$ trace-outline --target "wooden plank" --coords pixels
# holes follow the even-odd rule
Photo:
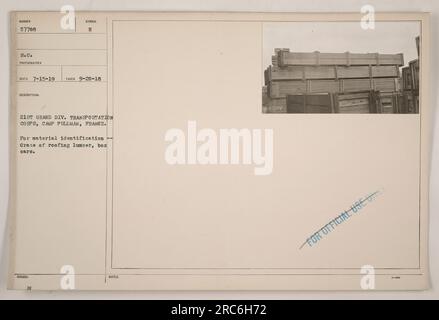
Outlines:
[[[389,54],[367,53],[348,53],[350,52],[342,53],[322,53],[318,52],[306,53],[282,51],[278,51],[278,63],[280,67],[291,66],[316,65],[337,65],[341,66],[366,65],[392,65],[403,66],[404,64],[403,54]]]
[[[400,113],[400,99],[401,95],[399,92],[385,93],[381,93],[377,91],[371,90],[367,91],[345,94],[302,94],[288,95],[286,100],[288,113],[339,113],[356,114],[379,113]]]
[[[344,66],[293,66],[282,68],[270,66],[266,71],[265,75],[266,83],[267,84],[271,81],[319,79],[343,79],[366,78],[382,78],[399,77],[399,67],[395,66],[354,66],[350,67]]]
[[[339,106],[342,107],[352,107],[358,105],[370,104],[369,103],[369,97],[365,97],[367,98],[357,99],[350,99],[339,101]]]
[[[267,105],[269,100],[268,94],[268,90],[266,86],[265,86],[263,87],[262,88],[262,103],[263,105]]]
[[[411,90],[412,88],[412,81],[410,67],[406,67],[402,69],[402,89],[405,90]]]
[[[375,90],[385,92],[390,92],[399,91],[399,83],[398,79],[392,78],[379,78],[375,79],[355,79],[333,80],[314,80],[302,81],[298,80],[294,81],[282,81],[272,82],[268,85],[270,98],[284,98],[288,95],[311,93],[339,93]]]
[[[307,92],[307,85],[305,81],[289,81],[287,82],[274,82],[270,83],[268,87],[269,97],[274,99],[275,98],[285,98],[289,94],[293,95],[294,94],[302,94]]]
[[[419,72],[420,68],[419,64],[419,60],[414,60],[409,63],[410,72],[411,76],[411,85],[412,89],[417,90],[419,89]]]
[[[340,85],[342,81],[334,80],[308,80],[307,83],[307,92],[310,93],[333,93],[340,92],[341,88],[340,89]]]
[[[418,57],[420,56],[420,44],[421,46],[420,40],[420,36],[416,37],[416,45],[417,49]]]
[[[339,113],[348,114],[366,114],[371,113],[370,110],[370,106],[368,101],[367,103],[359,105],[351,106],[339,106]]]
[[[370,90],[374,90],[386,92],[393,92],[399,90],[399,83],[397,79],[391,78],[379,78],[371,80],[365,79],[355,79],[343,80],[343,92],[350,92]]]
[[[339,113],[356,114],[364,114],[371,113],[376,111],[376,106],[375,97],[372,93],[374,91],[365,91],[359,92],[345,94],[345,93],[336,95],[336,102],[338,106]]]
[[[365,92],[360,92],[346,93],[339,95],[339,101],[355,99],[369,99],[370,93],[369,91],[363,91]]]

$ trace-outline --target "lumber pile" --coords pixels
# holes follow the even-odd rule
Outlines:
[[[391,112],[395,113],[400,111],[401,92],[401,80],[400,67],[404,65],[404,59],[402,54],[355,53],[322,53],[318,52],[304,53],[291,52],[286,48],[275,49],[271,64],[264,72],[265,84],[263,91],[263,97],[264,113],[298,113],[302,112],[316,113],[341,112],[339,113]],[[380,103],[379,107],[373,107],[374,103]]]

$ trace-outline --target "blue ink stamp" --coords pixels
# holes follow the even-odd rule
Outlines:
[[[350,219],[355,215],[360,213],[368,204],[374,201],[381,191],[377,191],[372,193],[365,197],[361,198],[351,205],[349,209],[344,211],[339,215],[333,219],[324,226],[314,233],[301,245],[300,250],[304,248],[305,246],[312,247],[316,246],[323,238],[327,236],[340,226]]]

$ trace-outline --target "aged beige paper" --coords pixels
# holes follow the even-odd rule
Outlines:
[[[429,48],[429,15],[425,13],[377,14],[374,29],[365,28],[360,14],[73,12],[15,12],[11,14],[11,175],[10,228],[11,246],[9,287],[13,289],[46,290],[423,290],[429,287],[428,256],[428,186],[430,153]]]

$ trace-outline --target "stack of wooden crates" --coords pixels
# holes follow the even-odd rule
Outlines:
[[[269,113],[401,113],[401,82],[400,67],[404,65],[403,54],[387,54],[369,53],[365,54],[341,53],[297,53],[291,52],[287,49],[275,49],[271,64],[264,72],[265,84],[262,91],[263,97],[263,112]]]
[[[411,61],[408,66],[402,69],[402,75],[403,97],[403,104],[402,102],[403,113],[419,113],[419,85],[420,81],[419,76],[420,61],[419,63],[420,47],[420,38],[416,37],[416,42],[418,54],[418,59]]]

